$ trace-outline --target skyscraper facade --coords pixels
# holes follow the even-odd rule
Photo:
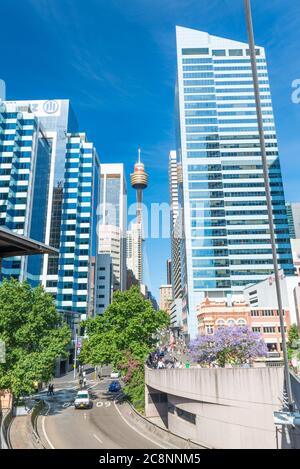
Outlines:
[[[167,284],[171,285],[172,281],[172,263],[171,259],[167,259],[166,263],[167,275]]]
[[[293,239],[300,239],[300,203],[287,203],[286,206],[288,221],[289,230],[290,238]]]
[[[126,288],[126,240],[127,218],[127,194],[126,181],[123,164],[100,164],[101,176],[100,197],[98,233],[99,243],[99,253],[104,254],[110,254],[112,262],[112,269],[113,273],[112,280],[112,288],[114,291],[119,290],[124,291]]]
[[[99,202],[100,166],[98,156],[93,143],[88,142],[85,133],[78,133],[74,134],[67,134],[65,165],[61,219],[61,232],[58,277],[57,300],[58,309],[76,312],[82,314],[87,314],[95,308],[90,303],[90,291],[91,283],[90,278],[92,258],[97,254],[98,245],[97,234],[97,210]]]
[[[6,260],[3,266],[3,276],[8,278],[12,276],[21,280],[27,280],[34,286],[40,283],[56,298],[58,308],[86,314],[89,301],[87,292],[89,265],[83,265],[89,255],[95,252],[96,241],[96,207],[99,190],[99,174],[96,179],[99,163],[93,144],[87,142],[85,134],[77,134],[77,122],[68,100],[39,100],[37,101],[6,101],[2,104],[0,114],[1,139],[0,156],[0,178],[1,224],[19,233],[50,245],[59,250],[60,256],[45,255],[32,258],[13,258]],[[83,242],[85,230],[88,239]]]
[[[177,43],[178,77],[176,92],[178,119],[177,131],[178,161],[182,166],[182,183],[179,187],[179,202],[183,210],[184,238],[181,244],[183,289],[183,325],[187,333],[192,336],[197,335],[196,306],[206,297],[225,297],[241,293],[245,285],[256,283],[273,273],[272,255],[267,212],[250,58],[247,44],[212,36],[204,32],[177,27]],[[279,263],[286,275],[294,275],[279,157],[265,53],[264,48],[256,47],[261,98],[263,108],[264,128],[267,145],[271,190]]]
[[[180,167],[177,161],[176,151],[171,151],[169,157],[169,187],[170,199],[171,219],[170,217],[171,225],[170,229],[171,239],[171,254],[172,258],[171,263],[171,281],[166,282],[172,284],[173,288],[173,295],[174,299],[181,298],[182,289],[180,252],[181,234],[181,211],[179,207],[179,181]]]
[[[127,230],[126,243],[126,262],[127,270],[129,273],[128,277],[129,283],[128,287],[135,284],[140,285],[142,284],[143,272],[142,256],[143,240],[142,227],[141,223],[132,223],[129,230]]]
[[[28,107],[24,107],[22,113],[17,106],[3,104],[0,113],[1,142],[0,155],[0,224],[19,234],[31,237],[38,241],[45,242],[48,192],[51,154],[51,143],[46,137],[37,117],[33,115]],[[3,261],[2,277],[12,277],[22,280],[26,279],[34,285],[39,284],[43,260],[43,256],[10,258]],[[36,223],[36,216],[39,216],[39,224]]]
[[[99,315],[103,314],[111,302],[112,293],[113,275],[112,259],[110,254],[97,254],[96,269],[95,287],[96,285],[95,294],[95,314]]]

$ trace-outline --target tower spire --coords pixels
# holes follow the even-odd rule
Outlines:
[[[140,164],[141,160],[140,158],[141,150],[139,146],[138,151],[138,164]]]

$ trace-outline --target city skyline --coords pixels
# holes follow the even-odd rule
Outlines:
[[[71,99],[80,123],[80,128],[86,129],[90,140],[94,142],[102,163],[124,162],[127,182],[139,144],[142,148],[144,162],[148,169],[151,185],[145,194],[145,203],[169,201],[168,188],[168,151],[175,149],[173,114],[173,100],[176,69],[175,25],[178,24],[236,40],[247,41],[242,2],[205,1],[165,2],[158,11],[158,2],[130,2],[126,10],[117,2],[88,1],[83,12],[79,2],[66,3],[70,10],[70,21],[65,24],[61,2],[35,1],[21,1],[16,14],[12,4],[3,5],[3,16],[14,17],[16,30],[14,36],[9,36],[9,25],[3,24],[4,34],[10,38],[10,48],[4,49],[2,78],[7,82],[7,99],[62,98]],[[297,131],[300,121],[298,106],[292,103],[292,82],[298,78],[298,57],[295,51],[298,26],[297,13],[300,7],[292,2],[283,2],[274,1],[271,8],[258,2],[253,2],[253,12],[257,29],[256,42],[266,48],[276,124],[278,135],[284,183],[287,201],[297,201],[297,182],[299,175],[294,159],[298,148]],[[166,282],[165,261],[170,254],[170,240],[150,240],[147,244],[146,252],[151,253],[145,263],[145,281],[158,298],[159,285]],[[37,47],[36,59],[27,67],[26,48],[30,48],[37,34],[41,37],[41,46]],[[22,35],[23,8],[31,10],[26,37]],[[17,67],[26,68],[25,80],[20,80]],[[144,53],[135,56],[134,52],[137,40]],[[97,20],[103,28],[96,28],[97,33],[91,33],[91,27]],[[134,201],[134,191],[128,191],[128,204]],[[157,254],[163,250],[167,254],[162,260]],[[13,59],[18,49],[18,67]],[[22,36],[24,52],[18,48]],[[112,32],[106,25],[113,21]],[[289,56],[294,56],[293,61],[286,61]],[[88,95],[83,96],[83,90],[87,90]],[[115,53],[119,60],[113,60]]]
[[[288,0],[99,0],[17,0],[2,3],[0,89],[0,449],[54,449],[74,450],[69,461],[134,467],[139,464],[203,463],[203,457],[227,449],[300,449],[300,166],[297,160],[300,149],[300,58],[297,50],[300,27],[300,3]],[[35,460],[44,452],[27,453]]]

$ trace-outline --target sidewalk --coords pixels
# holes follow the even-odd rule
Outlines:
[[[30,422],[30,415],[26,415],[24,416],[14,417],[11,424],[9,431],[10,433],[10,437],[11,445],[13,449],[36,449],[31,439],[31,434],[29,426]]]

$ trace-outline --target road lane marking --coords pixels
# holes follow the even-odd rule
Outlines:
[[[148,440],[157,446],[158,446],[163,449],[166,449],[166,447],[158,443],[138,430],[125,419],[121,412],[118,408],[116,404],[116,401],[114,401],[114,405],[117,411],[124,422],[133,430],[137,433],[144,438]],[[172,447],[177,449],[178,448],[172,445],[171,445]]]
[[[47,434],[45,427],[45,419],[46,417],[49,413],[51,408],[48,402],[47,401],[48,408],[46,413],[43,417],[42,422],[42,429],[45,437],[51,449],[55,449],[55,448],[51,442]]]
[[[111,406],[111,402],[104,401],[106,402],[101,401],[97,401],[96,404],[96,405],[98,408],[103,407],[103,406],[107,408]]]
[[[103,444],[103,441],[95,434],[93,434],[93,437],[99,442],[101,443],[99,444]]]

